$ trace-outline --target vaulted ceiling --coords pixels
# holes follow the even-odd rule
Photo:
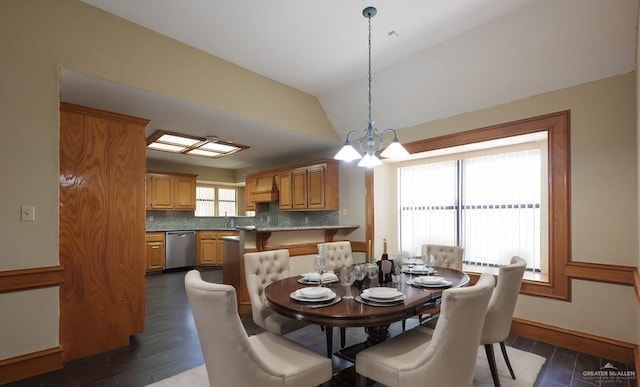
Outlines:
[[[317,97],[336,131],[335,141],[319,140],[283,129],[224,115],[168,98],[71,71],[63,72],[62,92],[64,100],[112,109],[129,97],[139,110],[124,112],[152,119],[148,130],[174,125],[186,128],[213,120],[220,121],[221,132],[216,135],[225,137],[225,130],[239,142],[256,141],[249,146],[264,148],[246,157],[242,152],[216,161],[184,156],[169,157],[160,152],[151,152],[147,156],[179,162],[235,169],[247,167],[278,156],[274,149],[308,151],[339,147],[348,130],[363,130],[367,117],[367,22],[361,10],[370,4],[379,10],[372,20],[373,118],[379,128],[402,128],[632,71],[635,67],[637,0],[405,0],[401,1],[287,0],[254,1],[220,0],[81,0],[86,3]],[[249,125],[253,127],[254,139],[242,134]],[[255,139],[256,128],[266,135]]]

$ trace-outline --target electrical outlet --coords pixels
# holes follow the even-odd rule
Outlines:
[[[21,221],[26,222],[34,222],[35,220],[35,206],[27,206],[23,205],[22,207],[21,205]]]

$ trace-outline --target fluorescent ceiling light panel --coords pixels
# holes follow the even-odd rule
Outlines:
[[[206,157],[211,158],[217,158],[229,155],[242,150],[250,148],[248,146],[237,144],[232,144],[228,141],[218,141],[215,136],[211,136],[203,138],[158,130],[147,138],[147,148],[154,150],[164,151],[181,154]]]

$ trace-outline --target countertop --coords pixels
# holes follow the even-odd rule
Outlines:
[[[317,226],[288,226],[284,227],[264,226],[241,226],[237,227],[238,230],[264,232],[292,231],[317,230],[345,229],[355,229],[361,227],[358,225],[321,225]]]
[[[147,232],[155,232],[178,231],[238,231],[238,228],[213,227],[179,228],[154,228],[152,227],[145,230]]]

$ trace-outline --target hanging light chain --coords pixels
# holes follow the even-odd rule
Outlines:
[[[372,63],[371,56],[372,45],[371,22],[371,17],[372,17],[371,13],[368,13],[368,120],[370,124],[372,121],[372,72],[371,61]]]

